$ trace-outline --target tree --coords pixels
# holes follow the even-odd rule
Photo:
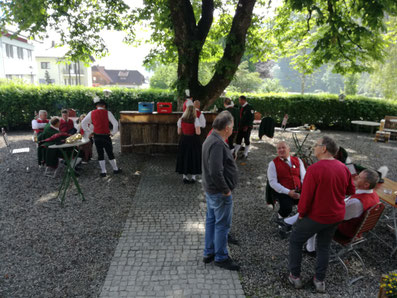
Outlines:
[[[177,79],[177,68],[176,64],[172,64],[168,65],[162,65],[157,67],[153,75],[150,79],[150,87],[152,88],[167,89],[172,89]]]
[[[52,81],[49,74],[48,70],[46,70],[45,73],[45,81],[47,85],[53,84],[52,83]]]
[[[362,0],[287,0],[276,12],[276,19],[266,24],[264,14],[259,10],[254,14],[255,5],[263,7],[272,1],[258,0],[146,0],[141,8],[131,9],[123,0],[79,0],[75,1],[49,0],[28,1],[24,0],[0,0],[2,12],[0,19],[0,32],[4,31],[5,25],[9,23],[14,24],[32,36],[45,36],[49,26],[61,34],[62,42],[70,45],[69,55],[75,60],[83,60],[88,61],[91,54],[102,56],[108,52],[99,34],[103,29],[112,30],[122,30],[130,32],[128,42],[136,42],[134,26],[143,22],[151,29],[150,41],[158,46],[148,56],[146,61],[149,66],[156,60],[164,63],[177,62],[177,93],[181,99],[185,89],[190,89],[193,96],[201,100],[205,108],[212,104],[231,82],[244,53],[250,54],[253,61],[265,61],[269,58],[281,55],[297,55],[302,48],[312,49],[308,55],[314,68],[331,61],[336,72],[344,73],[369,70],[371,61],[382,59],[385,42],[382,35],[385,29],[384,15],[397,15],[397,4],[395,0],[378,0],[374,1]],[[211,78],[204,86],[199,79],[199,65],[203,62],[215,62]]]
[[[243,61],[240,65],[232,81],[228,87],[226,91],[232,91],[244,93],[245,92],[256,92],[260,88],[264,81],[260,78],[260,74],[257,72],[250,72],[249,69],[248,61]]]

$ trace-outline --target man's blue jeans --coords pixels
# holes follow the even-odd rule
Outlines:
[[[231,226],[232,216],[232,210],[233,204],[232,199],[232,195],[226,196],[221,193],[213,194],[206,193],[207,209],[205,231],[205,243],[204,256],[208,256],[215,253],[215,261],[219,262],[228,258],[227,244],[228,234]]]

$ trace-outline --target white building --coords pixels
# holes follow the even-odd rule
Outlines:
[[[27,83],[33,84],[36,80],[36,65],[34,57],[34,44],[25,37],[19,35],[17,38],[11,38],[11,33],[4,33],[0,38],[0,78],[13,79],[20,79]]]
[[[66,47],[58,48],[41,46],[37,51],[35,55],[36,56],[37,70],[38,83],[42,84],[72,85],[92,86],[92,75],[90,66],[86,67],[83,62],[78,61],[76,62],[66,63],[64,58],[67,51]]]

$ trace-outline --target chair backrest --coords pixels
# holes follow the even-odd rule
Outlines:
[[[392,122],[389,120],[397,120],[397,116],[385,116],[385,121],[384,128],[392,129],[396,129],[397,128],[397,124],[396,122]]]
[[[6,146],[9,150],[11,150],[10,145],[6,132],[4,128],[2,128],[2,134],[4,142]]]
[[[363,219],[360,226],[357,231],[355,237],[353,237],[353,239],[360,235],[373,229],[376,225],[385,207],[383,203],[379,202],[366,211]]]

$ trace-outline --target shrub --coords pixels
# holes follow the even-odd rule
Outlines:
[[[379,121],[387,115],[397,115],[397,101],[391,101],[375,99],[359,96],[347,96],[345,101],[340,102],[337,95],[324,94],[308,95],[303,95],[280,93],[268,93],[264,94],[246,94],[248,100],[253,107],[264,116],[273,117],[277,123],[281,123],[284,113],[289,115],[288,126],[301,125],[305,123],[314,124],[320,128],[347,130],[352,129],[351,120],[362,120]],[[38,86],[11,84],[0,84],[0,126],[7,126],[8,128],[29,127],[35,111],[46,109],[50,115],[60,115],[61,108],[74,108],[78,114],[86,113],[94,108],[93,99],[94,93],[103,98],[102,89],[76,86],[52,86],[44,85]],[[173,110],[177,107],[175,94],[167,90],[155,89],[139,89],[111,88],[112,93],[107,100],[109,108],[118,119],[119,112],[125,110],[138,110],[138,102],[142,101],[155,102],[173,102]],[[223,96],[214,103],[218,108],[223,107]],[[236,103],[240,93],[230,93],[229,95]]]

